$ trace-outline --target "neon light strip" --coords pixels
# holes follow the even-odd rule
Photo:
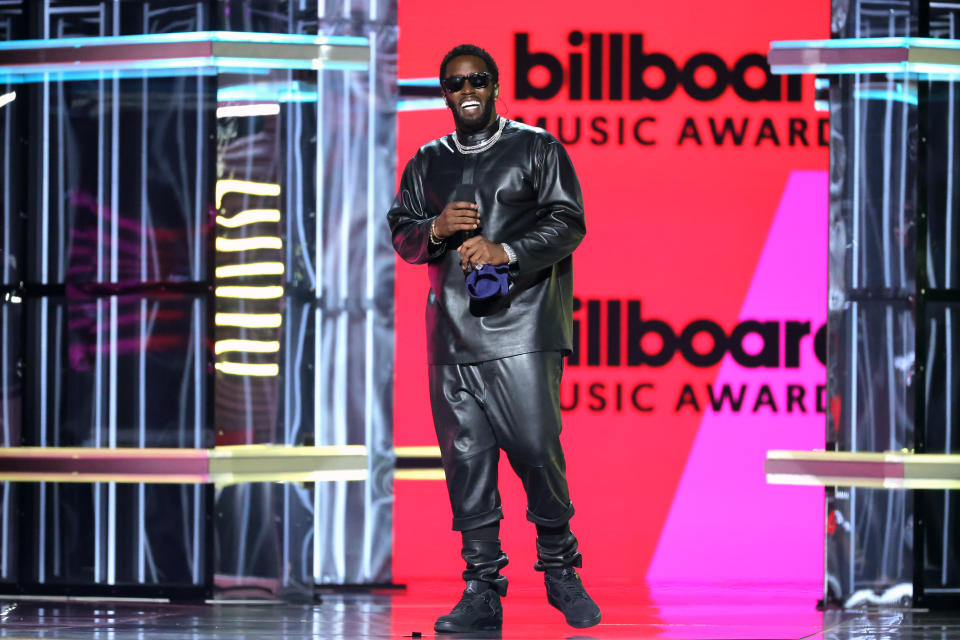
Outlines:
[[[11,103],[15,100],[17,96],[16,92],[10,92],[0,96],[0,108],[1,108]]]
[[[905,92],[901,90],[863,89],[854,89],[854,98],[860,99],[888,100],[902,102],[916,106],[918,103],[918,95],[914,92]]]
[[[282,249],[282,243],[281,238],[273,236],[260,236],[248,238],[232,239],[216,237],[216,250],[224,252],[233,252],[260,249]]]
[[[239,85],[217,89],[217,103],[241,102],[248,101],[276,102],[280,103],[291,102],[317,102],[317,96],[316,87],[299,81],[291,81],[287,82],[267,82]]]
[[[301,35],[293,34],[226,31],[198,31],[189,32],[158,34],[147,34],[123,36],[85,37],[21,40],[0,42],[0,50],[51,49],[74,47],[149,44],[164,44],[198,42],[252,43],[351,46],[368,46],[368,38],[356,36]]]
[[[154,75],[172,75],[167,72],[179,72],[189,76],[204,73],[215,74],[219,69],[244,70],[254,73],[260,70],[264,72],[275,69],[306,70],[364,70],[367,64],[349,61],[330,61],[312,59],[260,58],[215,56],[187,57],[145,60],[118,60],[20,65],[0,65],[0,77],[7,83],[35,82],[39,73],[62,74],[57,80],[96,79],[96,75],[90,76],[91,72],[129,72],[119,77],[130,77],[130,72],[154,71]]]
[[[250,74],[259,74],[266,77],[271,67],[244,63],[242,59],[233,59],[239,61],[239,71],[236,64],[227,64],[223,58],[198,58],[189,60],[178,59],[173,66],[146,68],[142,66],[133,66],[125,67],[115,66],[109,69],[123,79],[128,78],[140,79],[149,78],[188,76],[192,78],[199,75],[212,76],[219,74],[219,66],[230,69],[231,73],[244,72]],[[17,68],[0,66],[0,84],[20,84],[41,82],[48,78],[51,82],[98,80],[105,70],[87,66],[79,68],[48,68],[43,71],[31,67],[29,71]],[[316,95],[309,93],[285,92],[274,99],[279,102],[316,102]],[[324,70],[335,70],[340,71],[363,70],[363,64],[351,62],[325,61],[323,65]],[[272,68],[278,68],[275,63]],[[247,97],[239,99],[251,99]]]
[[[397,87],[435,87],[440,92],[440,83],[438,77],[427,77],[425,78],[417,78],[397,79]]]
[[[279,196],[281,192],[280,185],[275,183],[262,183],[240,180],[226,179],[216,181],[215,192],[216,207],[218,210],[221,206],[223,197],[228,193],[238,193],[250,195],[269,196]]]
[[[921,74],[948,79],[960,75],[960,66],[954,65],[941,65],[930,63],[891,62],[887,63],[873,63],[859,64],[855,63],[835,64],[826,64],[818,63],[806,65],[789,64],[785,65],[771,65],[771,71],[776,74],[788,75],[793,74],[824,73],[837,74],[883,73],[892,73],[905,74],[910,73]]]
[[[218,278],[267,275],[281,275],[285,272],[284,264],[280,262],[260,262],[254,263],[221,266],[216,268],[215,275]]]
[[[397,111],[403,111],[438,110],[447,108],[442,98],[416,98],[402,99],[397,102]]]
[[[270,377],[274,377],[279,375],[279,366],[273,363],[265,364],[237,363],[229,362],[217,362],[214,367],[221,372],[230,375],[247,376]]]
[[[280,210],[276,209],[250,209],[239,212],[235,215],[229,218],[221,216],[217,216],[216,221],[219,225],[229,228],[235,228],[246,225],[261,222],[279,222],[281,218]]]
[[[282,322],[282,315],[277,313],[253,314],[231,313],[215,313],[215,326],[230,326],[248,328],[276,328],[281,326]]]
[[[258,299],[275,299],[283,296],[284,290],[282,286],[223,286],[215,288],[215,296],[225,298]]]
[[[919,47],[930,48],[960,50],[960,41],[956,40],[931,38],[893,37],[882,37],[878,38],[851,38],[820,40],[774,41],[770,43],[770,49],[844,49],[889,48],[915,48]]]
[[[279,103],[262,103],[258,104],[238,105],[218,107],[216,112],[217,118],[244,117],[267,116],[274,116],[280,114],[280,107]]]
[[[264,341],[250,340],[228,339],[215,342],[215,354],[230,352],[270,353],[278,352],[280,347],[279,341]]]

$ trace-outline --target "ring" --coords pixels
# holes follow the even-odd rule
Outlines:
[[[484,266],[484,264],[482,263],[477,263],[475,266],[476,269],[482,269]]]

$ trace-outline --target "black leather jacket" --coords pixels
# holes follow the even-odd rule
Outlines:
[[[387,215],[396,252],[409,263],[428,263],[431,289],[427,302],[427,335],[429,364],[448,364],[478,362],[536,351],[556,350],[568,353],[572,347],[572,253],[586,234],[581,190],[570,159],[561,144],[546,131],[508,120],[498,143],[478,154],[460,154],[453,143],[452,134],[425,144],[405,167],[396,198]],[[481,303],[470,299],[464,285],[464,276],[456,249],[463,237],[453,236],[438,246],[428,242],[431,223],[452,199],[457,186],[463,182],[477,185],[476,199],[481,213],[480,232],[490,241],[509,244],[519,258],[511,268],[511,285],[508,295]],[[496,125],[459,141],[463,144],[475,144],[495,134]]]

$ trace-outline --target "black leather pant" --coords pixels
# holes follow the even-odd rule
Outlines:
[[[534,523],[551,527],[562,526],[574,513],[565,476],[565,461],[559,438],[561,430],[560,388],[563,360],[561,353],[549,351],[530,353],[472,364],[429,366],[429,379],[432,410],[453,513],[453,529],[462,531],[492,524],[503,518],[498,487],[498,463],[501,448],[523,483],[528,499],[527,518]]]

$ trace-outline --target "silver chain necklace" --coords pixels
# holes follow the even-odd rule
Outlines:
[[[506,118],[498,117],[499,124],[496,132],[488,139],[474,145],[462,145],[459,141],[457,137],[456,131],[452,133],[453,142],[460,153],[465,154],[474,154],[482,152],[493,146],[500,138],[507,121]]]

